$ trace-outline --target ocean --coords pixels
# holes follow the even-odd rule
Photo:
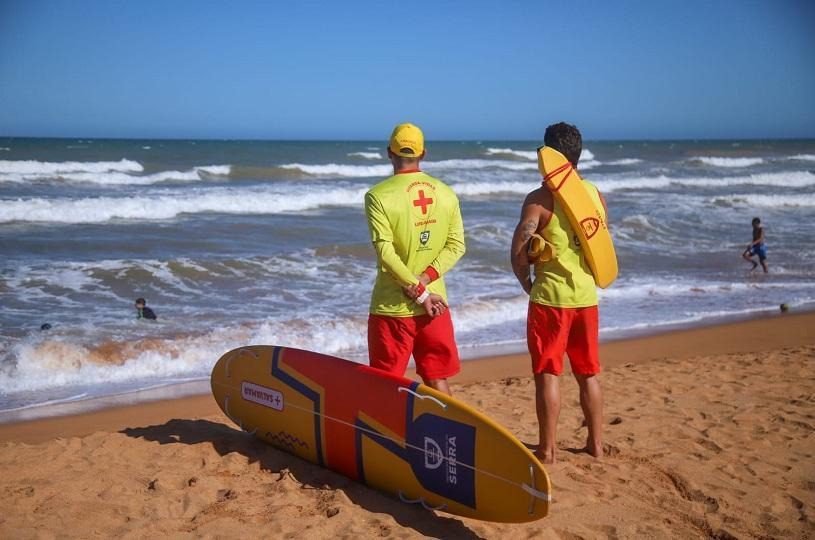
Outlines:
[[[362,207],[365,190],[392,172],[382,141],[338,142],[46,139],[0,138],[0,421],[44,409],[43,404],[69,403],[206,380],[214,363],[226,350],[246,344],[274,344],[315,350],[363,362],[367,359],[366,320],[375,263]],[[782,302],[797,310],[815,308],[815,141],[587,141],[580,164],[581,175],[595,183],[607,199],[620,269],[619,280],[601,294],[601,340],[776,312]],[[539,185],[534,141],[430,142],[423,169],[447,182],[460,195],[468,253],[446,277],[458,344],[465,359],[498,351],[525,351],[526,298],[515,279],[508,260],[509,244],[525,194]],[[758,216],[765,227],[770,273],[752,272],[740,255],[751,239],[751,218]],[[135,298],[144,297],[159,321],[136,320]]]

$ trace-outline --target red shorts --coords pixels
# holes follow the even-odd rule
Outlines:
[[[534,374],[545,373],[560,375],[563,371],[563,355],[567,352],[573,373],[583,375],[592,375],[600,372],[598,341],[599,326],[597,306],[577,308],[563,308],[548,306],[530,302],[527,321],[527,340]]]
[[[371,366],[403,377],[406,370],[410,356],[414,356],[417,374],[425,380],[448,378],[460,372],[460,362],[455,341],[451,316],[449,310],[434,319],[428,315],[408,317],[394,317],[370,314],[368,321],[368,337],[369,359]]]

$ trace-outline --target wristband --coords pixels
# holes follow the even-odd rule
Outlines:
[[[417,285],[417,290],[418,296],[414,301],[420,304],[424,302],[428,298],[430,293],[426,289],[424,285],[420,281]]]
[[[439,273],[432,266],[428,266],[424,271],[425,274],[429,277],[431,282],[437,280],[439,277]]]

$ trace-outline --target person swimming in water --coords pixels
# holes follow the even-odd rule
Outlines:
[[[137,311],[137,318],[142,319],[157,320],[157,316],[152,309],[146,306],[146,300],[143,298],[137,298],[135,302],[135,307]]]

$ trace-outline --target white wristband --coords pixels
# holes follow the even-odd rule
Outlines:
[[[431,293],[427,290],[426,289],[423,293],[416,298],[415,302],[421,304],[425,301],[427,300]]]

